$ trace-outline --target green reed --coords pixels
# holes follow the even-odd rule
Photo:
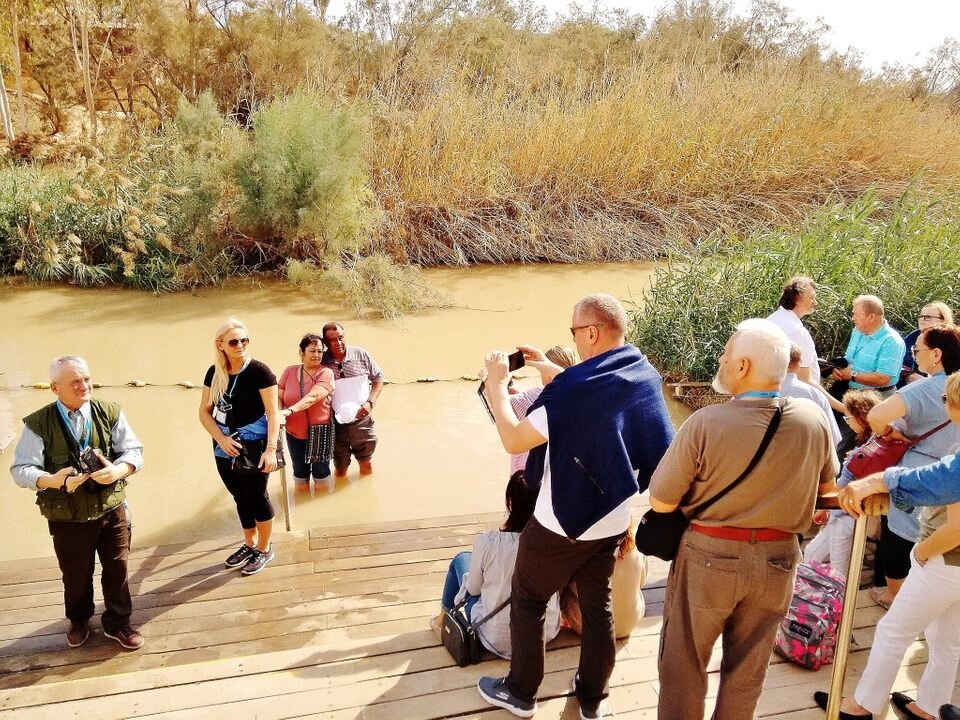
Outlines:
[[[642,301],[631,311],[631,338],[669,380],[708,380],[715,374],[719,357],[734,326],[747,317],[764,317],[775,310],[783,282],[794,274],[813,276],[818,285],[818,308],[804,322],[810,329],[821,357],[842,356],[850,333],[850,301],[859,294],[872,293],[884,300],[888,321],[904,334],[916,327],[916,312],[929,300],[942,300],[955,309],[960,305],[960,254],[956,245],[960,232],[960,202],[950,196],[934,199],[911,190],[890,204],[869,193],[849,203],[830,203],[814,213],[796,230],[758,230],[745,237],[733,233],[715,234],[692,249],[672,249]]]

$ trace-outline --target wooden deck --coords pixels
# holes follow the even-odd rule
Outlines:
[[[449,559],[459,550],[469,548],[475,535],[498,524],[501,514],[310,530],[276,536],[277,560],[260,575],[248,578],[223,569],[222,561],[233,548],[232,540],[135,549],[129,566],[137,624],[148,640],[142,651],[127,653],[101,634],[95,619],[95,632],[81,649],[67,650],[59,573],[54,559],[0,562],[0,717],[105,720],[136,717],[189,718],[359,718],[408,719],[454,717],[491,719],[513,717],[484,704],[474,686],[480,674],[504,674],[508,663],[492,658],[474,667],[457,668],[427,626],[429,617],[435,613]],[[658,686],[656,660],[666,565],[655,562],[646,588],[647,616],[629,640],[620,643],[610,700],[618,718],[655,718]],[[829,667],[813,674],[773,657],[760,707],[761,717],[798,720],[823,718],[812,702],[812,691],[829,687]],[[538,718],[578,718],[576,701],[566,695],[579,653],[578,639],[565,630],[548,650]],[[861,673],[881,612],[862,592],[848,679]],[[926,660],[926,645],[920,640],[911,647],[894,689],[913,691]],[[711,689],[716,688],[718,657],[712,659]]]

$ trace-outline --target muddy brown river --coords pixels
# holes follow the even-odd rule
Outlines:
[[[8,530],[7,559],[51,555],[52,547],[32,493],[15,486],[8,472],[23,416],[55,398],[49,390],[21,388],[47,379],[47,365],[58,354],[79,354],[88,360],[94,381],[104,385],[94,395],[120,402],[145,448],[145,468],[131,479],[127,493],[134,520],[134,543],[139,546],[217,538],[240,533],[234,507],[216,472],[209,438],[196,419],[200,391],[179,386],[181,380],[200,384],[212,358],[212,334],[221,320],[232,315],[246,322],[251,336],[251,354],[279,373],[299,360],[297,344],[304,331],[318,331],[327,320],[339,320],[345,327],[346,342],[367,348],[384,369],[388,382],[375,411],[379,440],[373,475],[360,479],[354,462],[348,478],[333,491],[294,497],[293,529],[499,511],[510,463],[475,393],[477,383],[458,380],[463,374],[476,374],[487,351],[528,343],[542,348],[570,342],[568,330],[573,302],[586,293],[602,291],[638,301],[653,272],[650,264],[616,264],[589,266],[527,266],[429,270],[426,279],[450,295],[456,307],[395,320],[355,319],[341,306],[316,299],[282,283],[241,283],[191,294],[161,295],[118,290],[62,288],[0,288],[0,335],[3,339],[0,379],[0,495]],[[282,529],[279,471],[270,477],[278,514],[278,529]],[[687,413],[671,399],[667,404],[677,421]],[[529,370],[521,388],[540,381]],[[144,388],[126,385],[137,379],[149,383]],[[417,383],[429,375],[438,382]]]

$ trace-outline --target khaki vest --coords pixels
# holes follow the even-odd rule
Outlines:
[[[98,485],[91,489],[92,482],[85,483],[69,494],[59,489],[44,489],[37,492],[37,503],[43,516],[51,521],[84,522],[96,519],[115,508],[124,501],[126,480],[120,480],[110,485]],[[71,465],[70,446],[65,435],[55,402],[24,418],[25,425],[42,439],[44,446],[44,470],[51,474]],[[111,430],[118,420],[120,412],[120,404],[91,400],[92,427],[90,444],[111,461],[115,459],[111,445]]]

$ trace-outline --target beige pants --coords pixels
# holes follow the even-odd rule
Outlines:
[[[659,662],[660,697],[658,717],[664,720],[703,720],[707,682],[706,668],[716,639],[722,636],[723,653],[719,689],[713,719],[718,720],[745,720],[752,718],[762,689],[777,627],[784,616],[791,600],[795,571],[800,555],[796,537],[781,541],[751,542],[720,539],[689,531],[685,534],[669,575],[665,600]]]

